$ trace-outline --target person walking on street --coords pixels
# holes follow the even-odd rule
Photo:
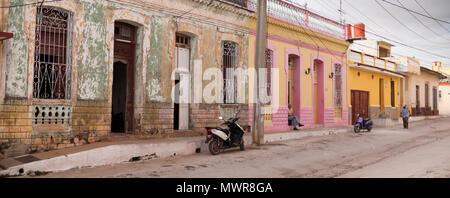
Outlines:
[[[408,105],[404,105],[401,110],[401,112],[403,120],[403,125],[405,129],[408,129],[408,123],[410,114],[409,109],[407,106]]]

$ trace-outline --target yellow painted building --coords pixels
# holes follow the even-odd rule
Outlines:
[[[350,103],[350,107],[349,111],[350,115],[349,121],[353,124],[358,113],[365,118],[371,118],[376,125],[389,125],[398,121],[400,114],[400,108],[404,102],[404,84],[405,75],[397,72],[397,63],[386,58],[379,58],[382,47],[384,56],[389,56],[391,45],[384,42],[374,41],[355,41],[349,51],[349,59],[348,63],[349,67],[349,91],[348,100]]]
[[[350,44],[345,41],[345,30],[343,25],[282,1],[268,0],[268,22],[267,61],[266,68],[270,68],[271,74],[259,83],[271,84],[262,90],[271,99],[265,107],[265,131],[280,131],[292,129],[288,124],[288,104],[292,105],[295,114],[306,128],[311,128],[325,126],[347,125],[348,112],[347,89],[347,71],[346,50]],[[256,15],[249,19],[250,34],[249,39],[249,68],[255,68]],[[254,101],[254,80],[250,80],[249,89],[250,109]],[[252,0],[248,9],[256,11],[256,0]],[[249,79],[254,79],[254,75]]]

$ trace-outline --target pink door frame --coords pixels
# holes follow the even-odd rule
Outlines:
[[[317,89],[317,111],[315,115],[316,117],[317,115],[317,123],[313,123],[320,125],[325,124],[324,121],[325,121],[324,117],[325,109],[325,100],[324,96],[325,90],[325,79],[326,64],[325,59],[322,55],[318,54],[315,54],[311,55],[311,61],[312,89],[312,96],[314,101],[314,82],[316,77],[317,79],[318,84]],[[317,78],[314,74],[314,63],[316,60],[320,61],[317,68],[318,69],[317,74]],[[314,105],[313,108],[314,110]]]
[[[285,49],[285,62],[286,84],[286,104],[289,104],[289,98],[288,93],[290,89],[288,86],[289,76],[289,58],[290,54],[295,56],[293,64],[294,68],[294,91],[295,89],[294,98],[294,102],[293,106],[294,114],[298,117],[296,118],[300,118],[301,112],[301,80],[302,76],[301,75],[301,71],[303,71],[302,58],[303,60],[300,50],[293,48],[287,48],[289,49]]]

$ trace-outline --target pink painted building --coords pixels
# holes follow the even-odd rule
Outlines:
[[[348,71],[346,50],[349,44],[346,40],[345,29],[344,25],[311,12],[281,0],[268,0],[268,40],[266,53],[267,57],[267,68],[268,74],[263,82],[267,82],[266,95],[271,99],[264,107],[265,132],[287,131],[294,129],[288,123],[288,105],[292,106],[294,113],[305,126],[301,129],[308,128],[339,126],[348,125]],[[254,57],[255,53],[256,27],[256,14],[249,19],[250,34],[249,39],[249,68],[255,67]],[[250,125],[253,119],[252,108],[256,97],[253,97],[254,81],[250,80],[249,84],[250,106]],[[257,0],[250,0],[248,6],[250,10],[256,11]]]

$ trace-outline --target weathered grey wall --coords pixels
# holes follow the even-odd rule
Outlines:
[[[6,42],[7,53],[6,70],[6,96],[16,98],[25,98],[27,95],[27,86],[28,66],[27,62],[28,52],[28,43],[26,37],[24,28],[25,20],[25,12],[23,6],[16,7],[9,8],[9,14],[8,27],[7,31],[14,33],[14,37],[10,39]],[[25,3],[25,0],[11,0],[9,5],[20,5]]]
[[[239,67],[248,68],[248,45],[247,19],[250,15],[249,11],[213,0],[211,5],[205,6],[210,1],[198,0],[77,0],[68,0],[60,2],[45,2],[45,5],[59,7],[74,13],[73,30],[72,71],[71,96],[70,100],[36,100],[32,98],[35,34],[36,6],[19,7],[8,9],[9,14],[7,31],[15,33],[14,38],[4,42],[2,67],[6,68],[6,76],[2,76],[3,87],[6,91],[6,96],[10,98],[0,105],[0,143],[29,145],[28,151],[57,149],[81,145],[90,142],[95,142],[110,135],[111,117],[112,79],[114,56],[114,22],[119,21],[129,23],[138,27],[136,51],[135,98],[135,109],[136,133],[148,133],[154,136],[182,136],[198,135],[202,133],[173,132],[173,104],[171,98],[172,87],[174,82],[171,78],[175,60],[175,32],[182,32],[192,36],[191,73],[195,66],[200,66],[201,74],[192,78],[192,82],[196,81],[202,90],[211,81],[201,79],[204,70],[211,68],[221,68],[221,40],[230,40],[239,44]],[[34,105],[61,106],[71,107],[71,114],[69,130],[50,133],[37,129],[34,120]],[[219,123],[217,116],[234,110],[236,106],[223,108],[218,104],[205,104],[202,97],[198,103],[190,106],[191,130],[203,130],[203,126]],[[11,0],[11,5],[36,2],[34,0]],[[243,110],[241,118],[248,115],[248,111]],[[176,17],[185,12],[186,16]],[[242,123],[249,122],[243,119]]]
[[[84,37],[82,40],[78,56],[80,57],[77,65],[78,69],[78,88],[77,93],[79,99],[88,100],[107,100],[108,82],[108,51],[106,45],[106,1],[102,0],[83,0],[84,10],[84,18],[83,33]]]
[[[165,100],[162,94],[161,64],[161,60],[163,52],[163,40],[168,38],[163,37],[163,22],[161,17],[157,16],[152,16],[151,19],[150,49],[150,53],[148,57],[146,74],[147,72],[147,86],[146,84],[147,100],[149,102],[151,101],[162,102]]]

